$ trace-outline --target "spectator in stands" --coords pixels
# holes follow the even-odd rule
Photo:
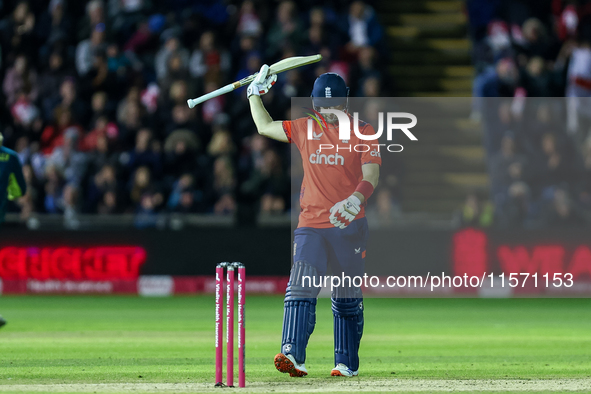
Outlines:
[[[94,91],[105,91],[108,96],[115,97],[121,96],[121,91],[125,86],[126,80],[116,73],[109,69],[107,59],[104,52],[99,52],[94,54],[93,63],[91,68],[84,78],[80,79],[85,90],[86,96],[90,96]]]
[[[137,209],[140,205],[142,199],[144,195],[154,189],[155,187],[152,180],[152,176],[150,171],[148,167],[139,167],[133,174],[132,178],[132,182],[129,188],[129,200],[133,205]]]
[[[511,185],[515,182],[524,181],[525,173],[526,160],[525,156],[516,152],[515,140],[512,133],[506,133],[501,142],[501,149],[496,155],[492,157],[490,166],[491,168],[491,193],[495,201],[500,201],[504,200]]]
[[[46,113],[45,113],[47,121],[57,120],[62,112],[69,111],[74,122],[82,124],[86,124],[88,107],[86,102],[79,97],[77,91],[75,80],[70,77],[65,79],[64,79],[60,87],[59,92],[55,92],[54,95],[45,107]]]
[[[573,159],[573,155],[568,153],[568,150],[564,144],[559,144],[556,135],[548,132],[543,135],[541,143],[541,154],[532,164],[533,171],[532,174],[532,186],[535,191],[539,191],[544,196],[548,198],[554,195],[554,190],[558,187],[563,184],[571,185],[574,180],[575,171]]]
[[[45,170],[45,185],[44,192],[45,196],[43,205],[46,213],[63,213],[63,209],[62,196],[64,184],[63,176],[58,170],[55,165],[49,164]]]
[[[164,149],[165,155],[164,165],[166,174],[175,178],[175,179],[186,173],[191,173],[197,169],[197,161],[196,152],[201,148],[200,143],[194,133],[187,129],[179,129],[172,132],[165,141]]]
[[[35,28],[38,41],[41,46],[40,53],[42,56],[42,60],[46,60],[50,52],[52,44],[61,40],[70,42],[73,31],[73,25],[70,16],[66,13],[64,0],[50,0],[48,10],[41,15],[40,19]]]
[[[132,172],[139,167],[146,167],[150,169],[152,174],[157,178],[162,177],[163,165],[161,156],[159,150],[154,150],[154,146],[152,142],[153,135],[151,130],[147,128],[144,128],[139,130],[136,136],[136,141],[135,148],[129,152],[129,160],[127,164],[128,171]]]
[[[113,152],[112,146],[115,143],[109,140],[106,134],[99,134],[96,140],[96,144],[94,149],[87,153],[89,167],[88,170],[88,175],[92,176],[98,172],[102,168],[106,165],[111,164],[117,161],[118,155]]]
[[[131,86],[126,95],[123,99],[119,101],[117,108],[117,112],[116,116],[117,118],[117,122],[121,124],[129,117],[128,113],[129,107],[136,104],[140,105],[140,89],[136,86]]]
[[[509,58],[504,58],[497,62],[495,70],[484,75],[482,75],[482,80],[474,83],[477,85],[477,89],[476,93],[477,97],[513,97],[519,84],[519,71],[513,60]]]
[[[589,212],[591,209],[591,140],[587,138],[582,149],[582,168],[580,169],[580,173],[575,186],[572,199],[574,204],[579,207],[585,212]]]
[[[169,211],[179,213],[200,213],[205,212],[206,206],[203,192],[195,189],[195,182],[193,177],[189,174],[184,174],[175,184],[168,200],[167,207]]]
[[[343,36],[337,26],[335,26],[334,21],[327,17],[325,10],[320,7],[315,7],[310,12],[309,20],[308,41],[304,49],[304,53],[310,55],[322,52],[323,48],[325,47],[329,49],[331,53],[338,53],[340,47],[343,41]]]
[[[166,205],[169,211],[175,211],[180,204],[181,198],[183,191],[188,190],[193,190],[195,185],[195,181],[194,177],[190,174],[183,174],[173,185],[172,190],[170,194]]]
[[[232,68],[233,71],[236,71],[240,68],[244,68],[246,65],[246,61],[249,55],[253,52],[259,50],[260,43],[259,45],[255,36],[243,35],[238,38],[238,44],[232,47],[232,51],[231,54],[232,58],[235,63]]]
[[[349,13],[342,24],[349,39],[345,49],[351,54],[356,56],[360,48],[367,46],[379,46],[382,39],[383,32],[380,24],[373,9],[362,1],[354,1],[350,6]]]
[[[232,155],[235,151],[235,149],[230,132],[225,125],[220,125],[216,127],[210,142],[207,148],[207,152],[211,157],[216,157],[224,155]]]
[[[166,72],[159,82],[159,85],[165,90],[169,90],[171,85],[175,81],[182,80],[189,81],[188,58],[184,52],[177,51],[169,55],[167,65]]]
[[[523,74],[523,85],[528,97],[548,97],[552,95],[552,81],[551,76],[547,69],[543,58],[537,56],[532,58],[528,61]]]
[[[261,59],[261,54],[257,51],[253,51],[248,54],[246,60],[245,67],[240,69],[235,77],[236,81],[244,78],[257,72],[256,70],[262,66]]]
[[[543,225],[554,228],[561,227],[574,227],[583,226],[585,222],[584,218],[572,202],[566,190],[562,189],[555,189],[551,202],[547,204],[543,213]]]
[[[380,89],[381,83],[379,79],[375,76],[370,76],[363,80],[361,85],[362,89],[360,95],[362,97],[380,97],[381,95]]]
[[[137,228],[146,228],[155,227],[158,221],[157,216],[157,209],[160,204],[161,199],[161,195],[155,194],[151,191],[147,191],[141,195],[140,203],[138,205],[136,209],[136,215],[134,223]]]
[[[540,57],[546,60],[554,60],[557,56],[559,49],[558,43],[553,37],[549,35],[546,28],[538,18],[528,18],[523,24],[521,31],[521,37],[517,41],[517,57],[519,64],[523,67],[527,64],[527,60],[533,57]]]
[[[17,100],[13,104],[10,109],[13,118],[15,130],[25,135],[30,135],[33,133],[37,134],[40,130],[41,123],[37,122],[40,114],[36,106],[31,102],[26,93],[22,90],[20,90],[17,95]]]
[[[164,80],[169,74],[169,62],[172,56],[178,56],[181,65],[188,68],[189,62],[189,52],[180,46],[179,38],[177,36],[177,32],[169,29],[162,34],[161,39],[164,42],[163,45],[156,55],[155,64],[156,75],[159,80]]]
[[[170,135],[174,131],[180,129],[196,130],[195,115],[195,111],[191,111],[187,106],[185,102],[184,104],[176,104],[172,109],[170,118],[170,122],[165,128],[165,135]]]
[[[84,210],[89,213],[98,213],[102,203],[102,212],[106,210],[112,213],[116,211],[116,203],[115,205],[111,195],[105,202],[105,194],[111,192],[116,193],[117,187],[118,189],[116,174],[116,170],[114,166],[110,164],[105,164],[94,176],[89,185],[87,195],[85,201],[85,205]]]
[[[567,110],[568,129],[570,133],[574,134],[576,142],[581,145],[588,135],[588,131],[591,127],[591,109],[588,108],[591,101],[591,42],[587,38],[583,38],[575,45],[573,45],[568,64],[566,92],[566,97],[571,97]]]
[[[45,108],[46,104],[49,108],[51,105],[51,98],[55,92],[59,92],[60,87],[65,79],[68,75],[66,69],[63,56],[59,51],[54,51],[49,57],[49,66],[45,71],[41,73],[39,80],[39,96]]]
[[[95,62],[95,57],[98,52],[106,50],[105,39],[105,27],[104,23],[100,23],[95,25],[89,38],[79,43],[76,49],[76,69],[79,76],[84,77],[92,68]]]
[[[32,59],[36,57],[35,33],[34,29],[36,20],[35,15],[31,11],[27,1],[19,1],[14,8],[14,10],[10,16],[4,20],[0,28],[1,41],[3,54],[8,54],[13,55],[17,53],[24,53],[28,59]]]
[[[103,195],[103,199],[98,203],[97,210],[97,214],[116,214],[121,213],[119,207],[119,201],[118,194],[116,190],[107,190]]]
[[[264,152],[261,165],[252,172],[250,177],[247,181],[243,183],[241,193],[259,198],[261,202],[260,212],[270,214],[282,213],[286,207],[286,201],[289,194],[290,182],[282,167],[281,161],[277,153],[273,149],[269,149]]]
[[[10,106],[16,102],[18,97],[22,92],[25,96],[25,99],[30,102],[36,100],[38,93],[37,75],[34,70],[30,69],[27,58],[23,55],[18,55],[15,60],[13,67],[7,70],[3,84],[3,91],[6,97],[8,106]]]
[[[127,104],[125,108],[125,117],[121,125],[120,133],[121,135],[121,142],[124,149],[129,149],[134,143],[136,134],[144,125],[142,109],[141,105],[137,102],[134,101]]]
[[[74,131],[80,136],[82,134],[82,130],[80,126],[72,120],[72,114],[70,108],[66,108],[59,111],[55,122],[45,127],[41,135],[40,144],[41,142],[41,151],[47,155],[51,155],[56,147],[63,146],[65,133],[69,130]]]
[[[119,1],[109,0],[108,3],[108,12],[114,23],[112,23],[114,32],[119,41],[126,41],[133,33],[134,26],[141,21],[143,12],[146,8],[147,2],[143,0],[117,0]]]
[[[21,207],[21,219],[28,219],[33,212],[38,212],[39,210],[41,196],[39,190],[39,184],[30,165],[24,165],[23,168],[23,176],[27,185],[27,193],[19,199],[18,203]]]
[[[494,208],[491,202],[481,195],[481,193],[472,192],[467,195],[464,205],[460,211],[456,213],[456,221],[460,223],[463,226],[488,227],[492,226],[494,218]]]
[[[369,206],[366,211],[366,215],[368,216],[368,222],[372,228],[388,227],[393,225],[400,216],[400,208],[390,190],[385,187],[381,187],[376,193],[374,203]]]
[[[109,111],[107,108],[108,102],[108,98],[107,94],[103,91],[98,91],[93,93],[91,99],[91,112],[92,114],[90,120],[90,125],[94,125],[98,118],[103,117],[109,117]]]
[[[501,0],[492,0],[488,1],[474,0],[466,0],[466,7],[468,15],[470,36],[475,42],[479,42],[480,40],[484,39],[487,34],[487,30],[489,30],[490,22],[497,16],[499,7]]]
[[[520,228],[531,225],[531,190],[525,182],[519,181],[511,184],[508,189],[506,198],[502,200],[498,200],[495,212],[495,222],[497,227],[511,229]]]
[[[230,52],[220,49],[214,40],[216,40],[214,32],[210,31],[206,31],[201,36],[199,42],[199,46],[192,52],[189,63],[189,68],[191,76],[200,80],[200,84],[203,85],[203,81],[210,80],[217,81],[226,77],[231,67]],[[242,34],[254,34],[247,30]],[[247,4],[248,2],[243,3]]]
[[[201,211],[198,205],[200,193],[192,189],[188,188],[183,190],[180,195],[179,204],[175,207],[174,211],[181,213],[197,213]]]
[[[240,14],[236,32],[241,35],[243,34],[259,37],[262,33],[263,27],[261,21],[256,12],[254,2],[250,0],[247,0],[242,3],[240,10]]]
[[[490,159],[499,148],[501,138],[505,131],[509,130],[515,114],[511,109],[511,105],[507,101],[495,100],[490,100],[486,101],[479,98],[484,97],[490,98],[499,97],[524,97],[526,93],[521,84],[519,71],[513,59],[508,57],[499,60],[496,64],[494,68],[489,68],[475,79],[473,90],[474,95],[472,119],[479,121],[482,117],[485,121],[484,127],[485,137],[484,145],[487,152],[487,157]]]
[[[87,160],[86,155],[78,150],[80,134],[76,128],[68,128],[64,133],[63,144],[55,148],[47,159],[48,165],[52,166],[63,175],[66,182],[76,189],[81,183],[86,170]]]
[[[175,80],[171,85],[166,95],[162,95],[161,100],[161,107],[163,115],[166,115],[165,111],[170,111],[175,105],[186,104],[186,97],[189,97],[189,91],[187,82],[183,80]],[[167,121],[170,119],[168,118],[162,120]]]
[[[271,58],[277,58],[286,46],[297,51],[304,40],[304,30],[296,15],[296,4],[292,1],[282,1],[279,5],[277,11],[276,18],[267,35],[266,57]]]
[[[106,51],[107,63],[109,72],[117,74],[120,77],[126,76],[129,68],[131,64],[129,60],[125,55],[121,53],[118,45],[111,43],[106,47]]]
[[[203,103],[202,108],[201,117],[202,121],[206,126],[210,126],[218,114],[222,112],[225,104],[225,98],[222,96],[218,96],[207,101]],[[212,92],[220,88],[219,84],[213,81],[207,81],[205,85],[205,94]],[[188,119],[189,115],[183,117]],[[186,105],[182,107],[185,109]]]
[[[94,151],[97,147],[99,137],[104,136],[114,144],[118,140],[119,132],[117,125],[113,122],[109,122],[107,116],[101,116],[96,119],[94,129],[85,135],[80,146],[81,150],[86,151]]]
[[[221,156],[214,161],[214,178],[213,183],[214,201],[214,207],[213,212],[218,215],[227,215],[233,213],[236,208],[236,203],[234,197],[235,181],[234,170],[230,158],[226,156]]]
[[[376,58],[377,54],[376,50],[370,46],[360,48],[358,55],[358,62],[351,71],[351,89],[355,96],[363,96],[362,88],[365,81],[370,78],[376,78],[377,80],[381,80],[381,73],[376,67],[377,60]]]
[[[160,88],[156,83],[152,82],[140,93],[140,100],[142,105],[145,109],[147,114],[153,121],[157,121],[156,113],[158,109],[158,102],[160,95]]]
[[[566,92],[566,96],[577,97],[587,97],[591,96],[591,42],[582,39],[572,50],[568,71],[568,84]]]
[[[91,36],[91,33],[96,26],[100,24],[104,24],[106,28],[107,21],[105,17],[104,3],[100,0],[92,0],[87,3],[86,8],[86,14],[83,19],[79,21],[77,29],[77,41],[80,42],[86,39]]]

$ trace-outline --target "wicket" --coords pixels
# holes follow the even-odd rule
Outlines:
[[[239,262],[225,262],[217,264],[216,269],[215,300],[215,337],[216,359],[216,387],[223,387],[223,345],[222,341],[223,331],[223,319],[222,315],[223,305],[223,287],[224,267],[226,270],[226,374],[226,387],[233,387],[234,369],[234,285],[235,274],[234,273],[237,269],[238,275],[238,358],[239,387],[245,387],[245,314],[244,303],[245,305],[245,266]]]

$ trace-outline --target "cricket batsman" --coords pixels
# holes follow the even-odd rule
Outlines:
[[[20,161],[16,152],[3,146],[3,136],[0,132],[0,227],[4,220],[5,212],[7,201],[20,197],[26,193],[26,184],[24,178]],[[7,323],[0,315],[0,328]]]
[[[293,377],[306,376],[305,358],[308,341],[315,327],[317,298],[320,288],[306,284],[302,277],[324,277],[329,266],[333,275],[363,276],[368,232],[367,222],[363,207],[378,183],[381,158],[378,146],[375,151],[357,152],[354,147],[365,142],[352,132],[349,141],[339,140],[338,117],[334,114],[323,115],[323,122],[310,121],[313,138],[308,140],[308,118],[282,121],[274,121],[264,107],[260,96],[268,92],[276,81],[277,75],[269,75],[269,67],[265,64],[247,90],[252,115],[259,134],[279,141],[296,144],[302,158],[304,173],[300,194],[300,212],[298,226],[294,233],[293,263],[284,301],[284,315],[281,351],[274,359],[276,369]],[[363,300],[360,288],[353,288],[349,285],[332,291],[332,308],[334,319],[334,366],[330,376],[357,376],[359,367],[358,351],[363,331]],[[347,112],[349,90],[343,78],[334,73],[324,73],[315,80],[311,96],[314,109],[317,114],[324,109],[337,109],[346,113],[353,131],[353,119]],[[359,133],[366,135],[376,135],[373,126],[359,120]]]

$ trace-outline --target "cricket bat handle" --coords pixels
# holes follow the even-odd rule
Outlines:
[[[316,55],[301,57],[293,57],[285,59],[273,64],[269,68],[269,75],[281,73],[292,69],[317,62],[322,59],[322,55],[318,54]],[[187,102],[189,108],[193,108],[197,105],[208,100],[230,92],[241,87],[245,86],[253,81],[258,73],[256,73],[238,81],[234,82],[214,91],[194,99],[188,99]]]
[[[222,95],[230,92],[237,88],[235,86],[236,82],[225,86],[221,88],[199,97],[194,99],[188,99],[187,102],[189,108],[193,108],[197,105],[208,100]]]

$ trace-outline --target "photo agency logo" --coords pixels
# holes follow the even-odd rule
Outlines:
[[[379,157],[384,150],[391,153],[398,153],[403,151],[403,145],[396,143],[379,143],[378,139],[383,135],[385,128],[387,141],[392,142],[394,130],[401,130],[410,141],[418,141],[417,137],[409,130],[417,125],[417,117],[411,113],[403,112],[378,112],[378,128],[374,134],[364,134],[360,129],[360,122],[363,126],[365,122],[359,120],[358,111],[352,114],[353,123],[348,113],[335,108],[321,108],[319,112],[310,108],[304,108],[312,112],[305,113],[310,117],[307,122],[307,140],[323,141],[323,136],[328,127],[327,118],[331,124],[338,122],[338,139],[343,145],[331,143],[319,143],[318,155],[322,154],[322,150],[336,150],[338,156],[339,151],[369,152]],[[351,144],[351,125],[353,125],[353,132],[358,139],[365,142]],[[403,118],[411,122],[400,123]],[[314,122],[319,126],[314,131]]]

